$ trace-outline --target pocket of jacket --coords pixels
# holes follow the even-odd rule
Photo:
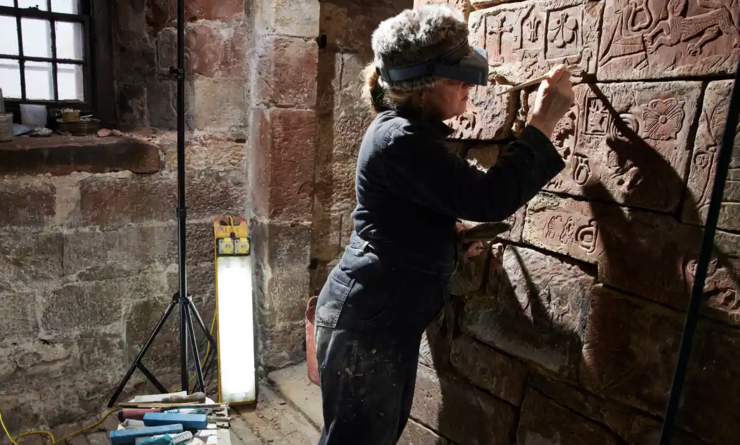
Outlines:
[[[344,307],[345,302],[349,294],[355,286],[355,281],[346,276],[342,271],[333,271],[329,276],[319,295],[316,310],[314,325],[335,329],[340,316]]]

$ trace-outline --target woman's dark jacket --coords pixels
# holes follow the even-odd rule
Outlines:
[[[356,171],[357,206],[353,214],[355,231],[340,263],[331,273],[319,299],[316,324],[320,326],[335,327],[346,300],[369,299],[371,294],[384,291],[370,292],[370,282],[386,279],[391,270],[401,274],[396,279],[418,272],[449,277],[456,265],[456,240],[455,223],[457,219],[481,222],[501,221],[512,215],[532,198],[566,166],[549,139],[535,127],[527,126],[520,136],[487,172],[481,171],[447,149],[444,141],[454,131],[442,122],[427,122],[413,114],[387,111],[378,114],[369,127],[361,144]],[[353,289],[359,285],[364,291]]]

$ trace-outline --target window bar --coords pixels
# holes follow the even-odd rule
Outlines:
[[[14,0],[14,6],[16,9],[17,37],[18,39],[20,80],[21,82],[21,100],[25,101],[27,98],[26,90],[25,67],[25,63],[23,47],[22,30],[21,16],[18,9],[19,7],[18,0]]]
[[[55,19],[51,18],[49,22],[50,24],[51,47],[52,57],[52,78],[53,100],[56,101],[59,101],[58,84],[57,78],[58,74],[57,58],[56,43],[56,34]],[[51,0],[47,0],[47,11],[52,12]]]
[[[88,14],[83,22],[83,28],[84,38],[82,67],[83,71],[83,102],[89,103],[92,108],[95,98],[93,98],[92,59],[92,50],[91,46],[92,34],[91,23],[89,19],[89,10]]]

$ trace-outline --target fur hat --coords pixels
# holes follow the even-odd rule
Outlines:
[[[444,55],[452,51],[468,39],[468,25],[460,12],[446,5],[425,5],[412,9],[407,9],[395,16],[381,22],[372,37],[372,47],[375,58],[375,66],[379,68],[398,68],[422,63]],[[435,76],[427,76],[410,80],[395,82],[386,82],[381,79],[382,85],[401,91],[413,91],[434,83],[440,78]]]

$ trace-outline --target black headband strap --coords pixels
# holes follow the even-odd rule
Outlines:
[[[437,58],[418,64],[400,68],[376,68],[376,72],[380,75],[383,80],[387,82],[395,82],[408,80],[426,76],[433,76],[437,70],[438,65],[451,65],[456,63],[470,53],[470,47],[466,39],[457,47],[448,53]]]

